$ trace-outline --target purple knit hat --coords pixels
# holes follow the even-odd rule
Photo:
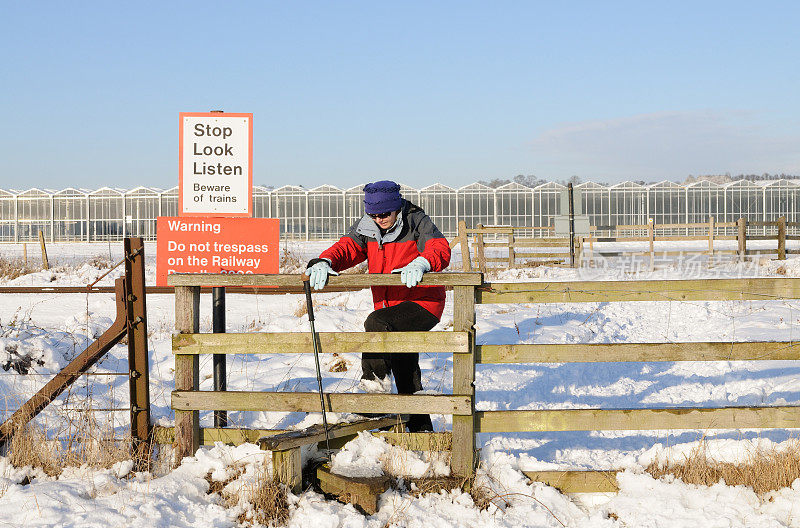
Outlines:
[[[385,180],[366,184],[364,188],[364,196],[365,212],[368,214],[379,214],[394,211],[401,209],[403,201],[400,192],[400,187],[396,182]]]

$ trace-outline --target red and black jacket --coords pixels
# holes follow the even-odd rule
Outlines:
[[[321,253],[319,258],[329,260],[333,269],[338,272],[368,260],[368,273],[389,273],[408,264],[418,256],[424,257],[430,264],[433,272],[441,271],[449,265],[450,249],[447,240],[421,208],[405,200],[395,226],[382,235],[376,223],[367,214],[350,228],[349,232],[332,246]],[[416,302],[435,316],[441,319],[445,301],[445,288],[441,286],[428,286],[421,285],[411,288],[404,286],[372,286],[375,309],[397,305],[405,301]],[[318,259],[313,259],[309,265],[313,265]]]

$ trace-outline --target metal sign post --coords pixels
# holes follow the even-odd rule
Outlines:
[[[225,300],[225,287],[212,287],[212,301],[213,305],[212,316],[212,329],[213,333],[226,333]],[[213,375],[214,391],[227,391],[226,363],[226,355],[222,354],[213,354]],[[214,426],[218,428],[226,427],[228,423],[226,410],[214,410]]]

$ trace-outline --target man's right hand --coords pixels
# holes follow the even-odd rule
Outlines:
[[[339,273],[334,271],[326,260],[319,261],[306,270],[306,273],[309,277],[310,284],[313,289],[318,290],[323,289],[326,284],[328,279],[328,275],[339,275]]]

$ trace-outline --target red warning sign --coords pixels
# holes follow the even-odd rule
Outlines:
[[[167,286],[167,275],[173,273],[226,273],[249,274],[279,273],[279,219],[261,218],[212,218],[158,217],[157,222],[157,270],[156,285]]]

